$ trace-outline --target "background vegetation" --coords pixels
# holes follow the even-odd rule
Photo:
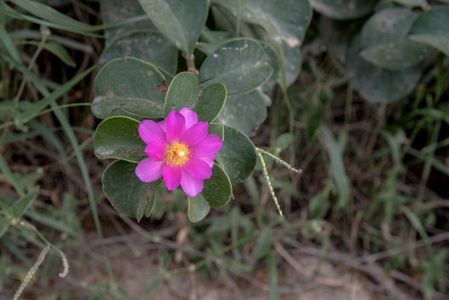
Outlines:
[[[299,176],[270,159],[266,159],[269,175],[285,217],[281,219],[271,198],[261,166],[242,183],[234,186],[233,199],[222,209],[212,209],[203,222],[189,222],[185,197],[180,190],[170,193],[160,189],[152,215],[138,222],[114,210],[102,192],[101,175],[110,161],[97,159],[93,150],[94,131],[99,123],[90,110],[95,76],[101,66],[115,57],[136,56],[154,63],[169,75],[186,70],[189,62],[152,26],[137,2],[124,12],[115,1],[35,1],[15,0],[0,3],[0,47],[1,53],[0,124],[0,299],[10,299],[21,294],[24,299],[136,299],[161,296],[164,289],[168,296],[189,299],[200,296],[202,281],[210,282],[209,289],[239,291],[237,297],[244,299],[256,295],[272,299],[283,297],[299,298],[316,284],[334,289],[353,291],[342,281],[327,278],[318,270],[329,261],[340,273],[360,274],[369,286],[371,299],[446,298],[448,294],[449,186],[448,134],[449,70],[447,30],[437,34],[443,40],[423,40],[423,29],[412,27],[417,18],[432,10],[447,12],[447,1],[350,1],[340,6],[329,1],[286,1],[286,10],[298,4],[307,18],[297,49],[280,57],[275,51],[271,62],[276,75],[258,97],[251,93],[230,98],[220,118],[248,134],[255,145],[280,157],[303,171]],[[259,39],[270,55],[270,31],[245,12],[259,8],[255,1],[210,1],[210,11],[200,41],[195,50],[197,67],[221,43],[231,37],[242,36]],[[385,28],[372,28],[373,17],[393,19],[388,13],[392,11],[404,21],[392,35],[394,50],[382,47]],[[159,39],[164,43],[156,48],[139,44],[146,39],[153,46]],[[440,24],[424,20],[432,34]],[[320,262],[311,267],[302,261],[303,257]],[[233,6],[243,12],[240,19],[232,15]],[[392,54],[391,62],[381,60]]]

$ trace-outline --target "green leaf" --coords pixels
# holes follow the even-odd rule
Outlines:
[[[344,20],[349,19],[353,19],[361,17],[368,14],[373,11],[379,0],[362,0],[346,1],[324,0],[310,0],[310,3],[313,8],[320,13],[330,18]]]
[[[145,153],[145,144],[139,137],[138,129],[140,122],[136,120],[126,117],[122,117],[111,117],[101,122],[97,127],[94,138],[94,149],[96,156],[102,159],[111,158],[120,159],[137,163],[148,156]]]
[[[39,192],[39,187],[35,187],[15,202],[11,208],[11,213],[14,218],[21,218],[22,216],[35,198],[36,198]]]
[[[1,152],[0,153],[0,170],[2,175],[6,180],[15,190],[20,196],[24,196],[25,195],[23,183],[18,180],[17,179],[11,171],[11,170],[8,165]]]
[[[106,47],[102,53],[100,59],[100,67],[112,59],[126,57],[135,57],[154,64],[159,68],[164,70],[171,74],[176,71],[178,56],[178,51],[157,29],[144,12],[138,0],[129,0],[125,1],[119,0],[100,0],[103,23],[107,23],[121,20],[125,20],[144,15],[146,17],[143,21],[123,24],[121,26],[109,27],[104,30],[105,40]]]
[[[142,7],[152,21],[163,35],[175,45],[178,49],[187,54],[193,53],[196,44],[206,20],[208,12],[208,5],[207,0],[191,0],[187,1],[167,0],[139,0]]]
[[[48,216],[44,214],[41,214],[35,211],[26,212],[25,215],[30,218],[35,222],[37,222],[43,225],[47,228],[52,228],[59,231],[64,232],[68,234],[73,237],[78,237],[78,232],[73,227],[69,226],[66,222],[66,220],[62,221],[60,221],[56,219],[52,216]]]
[[[228,203],[231,197],[232,191],[231,183],[229,178],[223,169],[219,165],[215,164],[212,170],[212,174],[211,178],[204,181],[204,188],[201,193],[204,198],[204,200],[208,202],[210,206],[214,208],[218,208],[222,207]]]
[[[432,52],[432,48],[413,42],[406,40],[399,40],[401,41],[385,44],[383,44],[371,47],[364,50],[360,53],[361,57],[375,65],[384,68],[392,70],[397,70],[409,68],[415,66],[427,57]]]
[[[244,94],[253,90],[264,83],[271,76],[272,69],[267,60],[267,56],[259,43],[253,40],[247,39],[234,39],[220,46],[213,54],[209,55],[203,63],[200,70],[199,76],[199,80],[204,82],[201,86],[208,86],[214,83],[219,82],[223,83],[226,87],[228,95]]]
[[[158,181],[156,181],[148,184],[154,189],[154,190],[149,202],[145,211],[145,216],[148,217],[152,214],[154,207],[155,209],[156,201],[157,191],[161,182],[159,179]]]
[[[222,124],[212,123],[208,125],[208,133],[211,133],[216,134],[221,138],[219,139],[224,140],[224,126]]]
[[[113,115],[123,115],[132,116],[140,118],[154,118],[163,117],[164,95],[157,87],[165,84],[165,78],[154,65],[145,62],[139,59],[129,57],[122,59],[115,59],[105,65],[99,72],[96,78],[94,87],[95,97],[91,108],[94,115],[99,118],[103,119]]]
[[[228,14],[240,19],[244,22],[259,26],[265,30],[269,40],[279,43],[284,42],[290,47],[295,47],[301,45],[305,35],[306,30],[312,18],[312,10],[307,0],[280,0],[276,1],[268,0],[213,0],[212,2],[217,5],[222,9],[226,10]],[[239,15],[235,9],[240,7]]]
[[[221,112],[224,106],[226,101],[227,93],[225,85],[221,83],[215,83],[202,90],[200,94],[197,102],[192,109],[197,112],[199,121],[213,122]]]
[[[260,43],[264,50],[267,56],[267,62],[269,63],[273,70],[272,74],[267,81],[265,81],[261,88],[262,88],[263,91],[268,91],[272,89],[276,85],[280,70],[280,64],[281,66],[280,58],[276,51],[276,47],[277,46],[272,43],[264,41],[261,41]]]
[[[262,89],[264,91],[270,90],[275,84],[279,82],[282,84],[284,83],[281,81],[285,79],[286,86],[288,86],[295,82],[298,76],[302,66],[302,56],[300,46],[290,47],[285,43],[280,44],[272,43],[270,44],[266,42],[262,44],[262,45],[267,55],[269,64],[274,70],[270,78],[263,84]]]
[[[406,8],[391,8],[382,10],[370,18],[365,24],[362,30],[360,38],[360,44],[362,49],[361,56],[368,61],[380,67],[393,70],[405,69],[416,65],[423,61],[431,51],[431,48],[406,39],[406,36],[417,16],[417,15]]]
[[[15,105],[13,100],[2,100],[0,103],[0,121],[1,123],[5,123],[9,121],[11,117],[13,117],[16,112],[17,108],[16,110]]]
[[[427,1],[428,0],[392,0],[395,2],[405,6],[412,6],[410,7],[417,6],[424,6],[428,4]]]
[[[306,121],[306,133],[309,140],[310,140],[315,136],[316,132],[321,125],[324,121],[326,116],[326,113],[328,109],[328,105],[325,104],[320,102],[314,102],[308,107],[307,112],[304,117]]]
[[[319,33],[320,37],[323,41],[332,55],[336,56],[340,61],[344,62],[345,58],[346,50],[350,40],[360,29],[364,25],[364,20],[345,21],[337,20],[329,18],[322,16],[319,20]]]
[[[168,89],[165,100],[164,109],[164,116],[167,117],[169,113],[173,110],[179,111],[184,107],[188,107],[190,108],[194,106],[198,100],[198,97],[201,91],[197,77],[193,73],[189,72],[183,72],[176,75],[173,79]]]
[[[188,216],[190,221],[195,223],[200,221],[204,219],[206,217],[210,210],[210,206],[206,200],[204,198],[201,193],[199,195],[193,198],[189,197],[188,198]]]
[[[102,180],[103,182],[103,190],[107,198],[116,210],[128,216],[133,217],[140,221],[149,206],[153,206],[155,200],[157,189],[161,181],[159,180],[149,183],[145,183],[139,180],[135,173],[136,164],[121,160],[117,160],[109,165],[104,172]]]
[[[102,66],[106,63],[116,58],[130,57],[134,57],[145,61],[154,63],[157,67],[167,71],[168,73],[173,74],[176,70],[178,59],[178,51],[161,33],[154,31],[140,30],[138,31],[134,30],[123,34],[111,41],[109,45],[102,53],[100,60],[100,65]]]
[[[401,8],[397,7],[393,8],[384,9],[371,16],[367,22],[365,23],[361,32],[361,45],[364,49],[381,44],[396,42],[406,36],[417,16],[417,15],[407,8]]]
[[[59,87],[50,94],[46,95],[43,99],[38,102],[34,103],[27,108],[18,118],[19,119],[15,121],[19,123],[23,122],[27,122],[34,118],[46,107],[53,102],[58,98],[65,94],[73,87],[81,81],[94,70],[95,66],[93,66],[82,73],[68,81]]]
[[[252,252],[252,257],[255,262],[260,259],[267,256],[271,246],[272,242],[272,231],[268,229],[263,229],[258,236],[256,242],[256,244]]]
[[[224,107],[216,121],[222,124],[234,127],[247,134],[251,133],[258,125],[264,121],[267,115],[267,110],[262,93],[258,90],[243,95],[229,96]]]
[[[321,127],[321,132],[324,138],[330,160],[330,168],[329,172],[337,188],[338,197],[338,201],[337,206],[340,208],[345,208],[349,200],[350,190],[350,183],[349,179],[346,174],[345,166],[343,160],[343,151],[340,146],[337,142],[333,135],[331,131],[324,126]]]
[[[9,227],[10,223],[10,221],[4,216],[0,215],[0,238],[2,237]]]
[[[329,197],[330,193],[330,189],[327,184],[326,187],[317,193],[310,199],[309,204],[309,213],[310,219],[321,219],[325,217],[328,212],[330,204],[330,200]]]
[[[285,73],[286,85],[289,86],[296,81],[301,69],[302,65],[302,57],[301,50],[299,46],[293,47],[287,47],[284,43],[279,51],[283,51],[283,61],[284,59],[283,70]]]
[[[104,24],[131,19],[137,17],[144,17],[143,19],[133,22],[124,22],[118,26],[108,26],[104,29],[105,45],[107,48],[112,44],[115,39],[124,34],[134,31],[158,31],[156,27],[146,15],[145,11],[142,8],[138,0],[129,0],[125,1],[121,0],[100,0],[101,16]]]
[[[434,6],[429,10],[424,12],[417,18],[409,32],[409,39],[413,41],[425,44],[433,47],[441,51],[446,55],[449,56],[449,34],[448,29],[449,11],[449,7],[441,6]]]
[[[190,108],[197,113],[199,122],[200,121],[212,122],[218,115],[222,109],[226,100],[226,87],[221,83],[216,83],[206,87],[205,89],[201,89],[197,78],[192,72],[182,72],[174,77],[168,89],[165,101],[164,110],[164,115],[167,116],[171,110],[175,110],[180,111],[181,108],[186,107]]]
[[[18,52],[12,41],[10,36],[6,30],[5,26],[3,22],[1,22],[0,27],[0,47],[3,49],[1,50],[6,52],[17,62],[21,62],[21,60]],[[3,13],[1,13],[0,15],[3,19]]]
[[[252,173],[255,168],[257,160],[257,155],[253,144],[246,135],[231,127],[224,126],[224,135],[225,137],[222,148],[217,154],[217,160],[228,176],[232,184],[235,184],[247,178]]]
[[[62,28],[70,31],[77,32],[87,32],[91,31],[98,30],[98,28],[82,22],[77,21],[56,10],[49,6],[41,3],[37,1],[27,0],[11,0],[11,2],[23,9],[38,17],[56,24]]]
[[[360,56],[361,47],[360,44],[360,37],[356,36],[350,45],[346,54],[346,63],[349,76],[354,87],[364,98],[370,101],[388,103],[398,100],[412,92],[415,86],[418,82],[421,75],[421,69],[415,66],[407,69],[399,70],[389,70],[377,67],[368,62]]]
[[[420,218],[416,213],[406,206],[400,206],[399,208],[405,215],[410,223],[416,231],[420,234],[423,239],[428,241],[428,235],[422,223]]]
[[[76,67],[76,65],[65,48],[58,43],[52,42],[47,42],[44,46],[45,49],[50,52],[57,56],[60,59],[67,65],[71,67]]]
[[[276,262],[273,251],[274,250],[270,249],[266,258],[266,263],[268,279],[269,289],[269,299],[272,300],[276,300],[280,299],[280,295],[279,291],[278,280]]]

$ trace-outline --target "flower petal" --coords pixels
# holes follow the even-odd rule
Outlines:
[[[183,169],[182,174],[181,186],[185,194],[191,197],[195,197],[203,190],[204,186],[204,181],[200,179],[195,178],[191,175],[185,170],[184,171]]]
[[[198,179],[208,179],[211,177],[212,173],[211,167],[203,160],[199,158],[195,158],[193,157],[189,159],[189,160],[184,167],[184,168],[189,174]]]
[[[163,170],[163,179],[166,185],[168,190],[172,190],[176,189],[179,185],[181,181],[183,174],[181,169],[182,168],[177,166],[171,167],[167,165],[164,165]]]
[[[208,134],[208,123],[206,122],[199,122],[190,127],[184,134],[181,140],[181,142],[187,145],[192,146],[193,146],[199,143],[205,139]]]
[[[165,141],[166,139],[165,133],[159,125],[155,122],[151,120],[145,120],[139,125],[138,129],[139,135],[144,142],[148,144],[155,140],[160,141]]]
[[[164,132],[165,134],[166,130],[166,119],[162,119],[164,120],[157,122],[157,123],[161,128]]]
[[[201,157],[208,156],[212,155],[216,153],[221,149],[223,142],[216,134],[208,134],[206,138],[202,141],[194,146],[189,148],[191,155],[197,157]]]
[[[211,168],[213,168],[214,164],[214,160],[216,159],[216,155],[214,154],[215,155],[206,156],[199,158],[202,160],[207,163],[210,167]]]
[[[154,142],[148,143],[145,149],[145,153],[152,158],[156,160],[162,160],[165,158],[165,154],[167,147],[166,141],[156,140]]]
[[[182,137],[184,133],[185,129],[185,119],[183,115],[178,112],[173,110],[169,114],[166,119],[166,134],[167,140],[169,143],[178,142]]]
[[[197,123],[198,123],[198,120],[197,113],[193,111],[186,107],[185,107],[181,109],[180,112],[185,118],[185,130],[187,130],[192,126]]]
[[[148,157],[139,162],[136,168],[135,172],[137,176],[141,181],[146,182],[151,182],[156,180],[162,177],[163,173],[162,171],[163,169],[163,162],[158,160],[155,160],[150,157]]]

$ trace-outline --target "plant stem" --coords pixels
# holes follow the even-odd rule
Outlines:
[[[237,0],[237,9],[236,22],[236,26],[235,37],[238,38],[239,38],[240,29],[241,19],[241,4],[242,0]]]
[[[91,106],[91,103],[70,103],[72,104],[67,104],[52,108],[50,108],[40,112],[40,113],[35,116],[36,117],[40,116],[53,111],[58,110],[65,108],[71,107],[86,106]]]
[[[264,150],[256,147],[256,151],[264,154],[269,156],[280,164],[282,165],[291,171],[298,173],[302,173],[302,170],[300,169],[296,169],[292,166],[283,160],[276,156],[271,153]]]
[[[283,216],[283,214],[279,204],[279,202],[276,196],[269,177],[265,161],[260,151],[256,151],[259,157],[262,167],[263,173],[268,185],[271,195],[281,217]]]
[[[185,58],[187,65],[187,71],[190,72],[191,72],[197,76],[198,76],[198,70],[196,68],[194,60],[195,58],[194,54],[183,54],[184,59]]]
[[[41,52],[44,48],[47,40],[51,34],[52,33],[48,30],[44,30],[42,33],[42,38],[29,64],[28,69],[28,71],[32,69],[37,59]],[[22,81],[17,94],[15,98],[14,99],[14,106],[16,110],[17,110],[19,106],[19,102],[24,90],[25,86],[27,82],[27,78],[25,76]]]

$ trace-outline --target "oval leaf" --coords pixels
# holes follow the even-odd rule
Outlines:
[[[310,0],[310,3],[313,8],[320,13],[330,18],[342,20],[358,18],[368,14],[373,11],[379,0],[362,0],[346,1],[324,0]]]
[[[224,138],[222,149],[217,154],[217,160],[228,176],[232,184],[235,184],[247,178],[253,171],[256,165],[257,159],[257,155],[253,144],[246,135],[231,127],[224,126]]]
[[[265,120],[267,114],[267,110],[262,93],[258,90],[256,90],[247,94],[232,96],[228,98],[224,107],[217,120],[219,123],[233,127],[238,129],[246,134],[248,134],[254,130],[259,124]]]
[[[238,18],[247,23],[257,25],[264,29],[268,36],[268,40],[274,41],[279,43],[284,42],[290,47],[295,47],[301,45],[305,35],[306,30],[312,18],[312,10],[307,0],[247,0],[243,1],[239,0],[213,0],[213,3],[217,5],[221,10],[225,10],[228,15],[233,15]],[[240,6],[240,14],[237,16],[236,8]]]
[[[392,0],[395,2],[405,6],[412,6],[410,7],[417,6],[424,6],[428,4],[427,1],[428,0]]]
[[[116,58],[133,57],[141,59],[145,61],[154,63],[160,69],[172,74],[176,71],[178,56],[178,50],[161,34],[150,20],[148,18],[135,22],[124,22],[118,26],[104,28],[105,45],[106,47],[102,53],[100,59],[100,66],[102,66],[111,60]],[[129,0],[125,1],[119,0],[101,0],[100,2],[103,24],[135,18],[139,18],[145,14],[138,0]]]
[[[435,6],[421,14],[417,19],[409,32],[409,38],[414,41],[429,45],[441,51],[449,57],[449,34],[448,30],[449,16],[449,7],[439,6]]]
[[[101,16],[104,24],[130,19],[141,16],[145,14],[138,0],[129,0],[125,1],[121,0],[100,0]],[[113,26],[104,28],[105,45],[106,47],[110,46],[115,38],[127,32],[138,30],[150,30],[157,31],[157,29],[151,21],[147,18],[134,22],[124,22],[118,26]]]
[[[377,67],[363,59],[360,55],[361,48],[359,36],[355,37],[350,45],[346,54],[346,63],[350,77],[355,89],[366,99],[373,102],[382,102],[387,103],[398,100],[412,92],[421,75],[421,71],[419,67],[414,67],[401,70],[389,70]]]
[[[173,79],[168,89],[167,94],[165,99],[164,110],[164,114],[166,118],[170,112],[170,111],[175,110],[179,111],[182,107],[193,107],[198,100],[198,97],[201,91],[197,77],[193,73],[189,72],[183,72],[176,75]]]
[[[361,56],[366,60],[377,66],[388,69],[395,70],[405,69],[417,65],[427,57],[432,50],[431,48],[406,39],[407,34],[417,16],[407,8],[392,8],[390,9],[385,9],[376,14],[367,21],[363,28],[361,35],[361,46],[363,50]]]
[[[97,127],[94,138],[94,149],[96,156],[102,159],[111,158],[120,159],[136,163],[147,157],[145,153],[145,143],[140,138],[138,132],[139,121],[126,117],[111,117],[101,122]]]
[[[200,94],[197,102],[192,109],[197,112],[199,121],[211,122],[215,120],[222,110],[225,104],[227,95],[226,86],[222,83],[216,83],[209,86],[202,90]]]
[[[204,198],[201,193],[199,195],[193,198],[189,197],[188,198],[188,216],[190,221],[193,222],[198,222],[202,220],[206,217],[210,210],[210,206],[206,200]]]
[[[164,96],[158,87],[165,83],[165,78],[154,65],[145,62],[139,59],[129,57],[122,59],[115,59],[105,65],[99,72],[96,78],[94,87],[95,97],[91,108],[93,113],[96,117],[104,119],[112,115],[124,115],[142,118],[152,118],[163,117]]]
[[[102,53],[100,59],[100,65],[102,66],[113,59],[127,57],[134,57],[149,62],[153,62],[157,67],[165,70],[170,73],[175,73],[177,65],[178,51],[161,33],[154,31],[136,31],[134,30],[121,35],[115,39],[109,42],[109,46],[107,46]]]
[[[207,0],[191,0],[187,1],[169,0],[139,0],[142,7],[151,20],[163,35],[175,45],[179,49],[186,54],[193,53],[196,44],[206,20],[208,12],[208,5]]]
[[[217,134],[221,140],[224,140],[224,126],[222,124],[212,123],[208,125],[208,133],[210,133]]]
[[[404,39],[411,27],[414,21],[417,17],[417,15],[407,8],[390,8],[388,9],[383,9],[371,17],[364,25],[360,37],[361,48],[365,49],[383,44],[393,43]]]
[[[223,169],[219,165],[215,164],[212,170],[212,174],[211,178],[204,181],[204,188],[201,193],[205,201],[207,201],[210,206],[214,208],[218,208],[222,207],[228,203],[231,197],[232,191],[231,183],[229,178]]]
[[[413,42],[406,40],[402,40],[397,42],[379,45],[364,50],[360,53],[363,58],[373,64],[386,69],[397,70],[409,68],[418,64],[428,56],[431,52],[432,48]]]
[[[128,216],[133,217],[140,221],[149,206],[153,206],[155,200],[157,189],[161,181],[159,180],[149,183],[145,183],[139,180],[135,173],[135,169],[137,164],[120,160],[117,160],[109,165],[104,172],[102,180],[103,182],[103,190],[107,198],[116,210]]]
[[[262,47],[258,42],[248,39],[235,39],[222,45],[212,54],[208,56],[201,66],[199,77],[199,81],[206,81],[201,85],[208,86],[219,81],[225,85],[229,95],[241,94],[249,92],[261,85],[269,78],[272,72],[272,68],[267,61],[266,55]]]
[[[216,83],[206,87],[205,89],[201,89],[197,78],[192,72],[182,72],[175,76],[168,89],[164,107],[164,115],[167,117],[171,110],[179,110],[184,107],[188,107],[197,113],[199,121],[212,122],[218,115],[221,111],[226,100],[226,87],[221,83]]]

